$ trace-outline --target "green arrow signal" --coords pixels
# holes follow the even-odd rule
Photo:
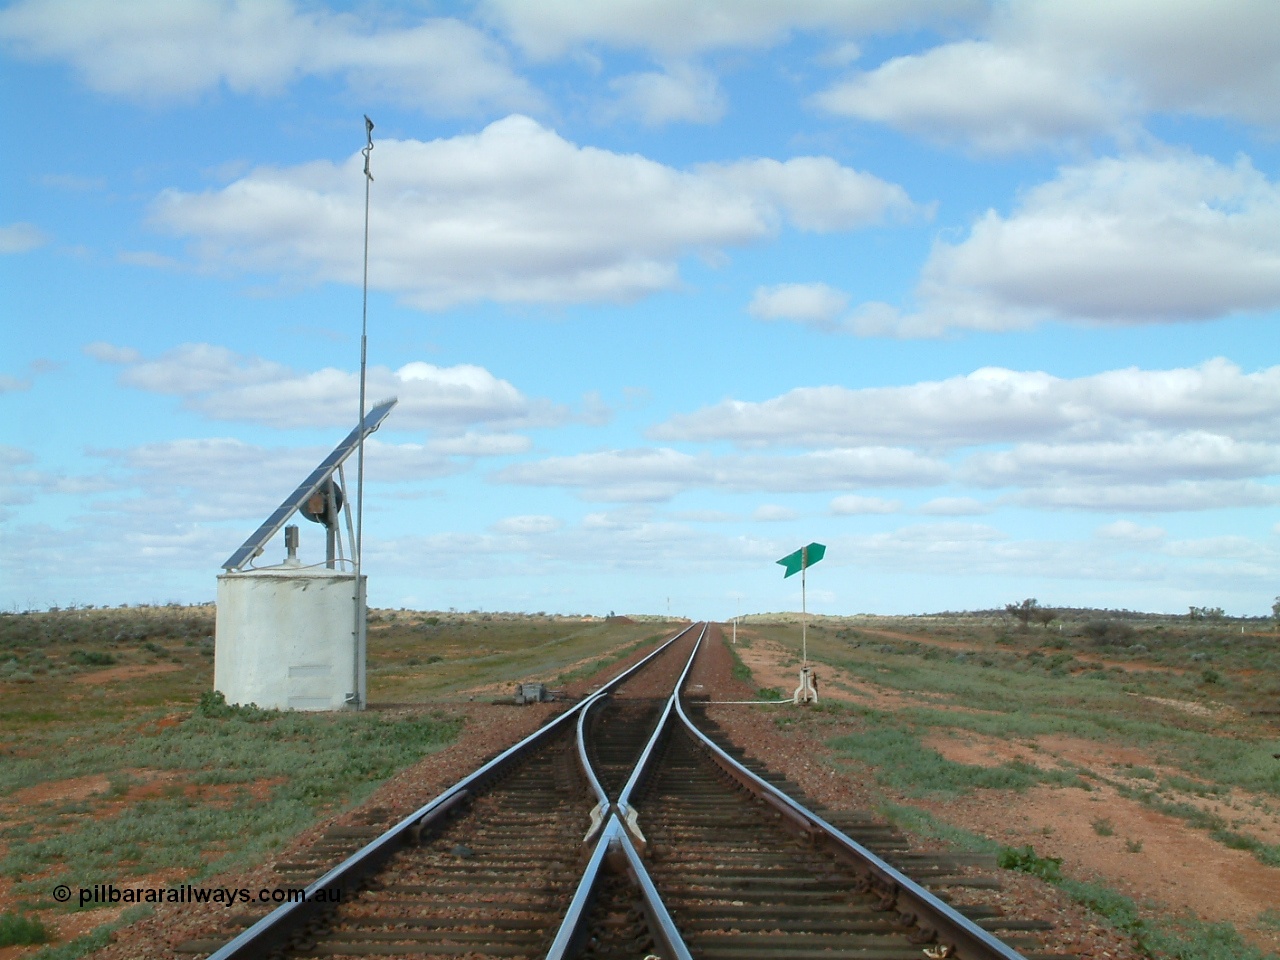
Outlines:
[[[820,561],[825,554],[825,545],[814,542],[777,561],[778,565],[783,565],[786,570],[784,579]]]

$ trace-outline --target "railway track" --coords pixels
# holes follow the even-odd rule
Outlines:
[[[399,956],[422,958],[657,958],[661,960],[848,957],[889,960],[953,957],[962,960],[1020,960],[1017,950],[882,859],[881,854],[903,852],[878,824],[855,821],[849,833],[863,833],[873,851],[745,766],[696,725],[678,695],[707,630],[705,626],[683,630],[649,657],[383,834],[308,887],[309,892],[342,890],[341,904],[288,903],[209,955],[210,959]],[[917,857],[915,870],[945,884],[950,866]]]
[[[307,887],[309,901],[284,905],[211,953],[211,960],[254,958],[408,956],[420,958],[505,958],[546,956],[573,904],[590,851],[583,838],[603,821],[589,817],[599,798],[593,793],[594,773],[580,758],[585,751],[582,719],[590,715],[597,729],[592,746],[617,765],[636,749],[632,722],[613,722],[613,700],[630,721],[633,690],[656,684],[670,690],[700,634],[690,626],[644,660],[381,835]]]

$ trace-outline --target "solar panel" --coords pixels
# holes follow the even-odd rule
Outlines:
[[[355,428],[233,554],[221,565],[228,571],[240,570],[249,560],[261,554],[266,544],[285,524],[288,520],[330,477],[334,472],[356,449],[361,440],[376,430],[397,402],[397,397],[376,404],[366,415],[362,423]]]

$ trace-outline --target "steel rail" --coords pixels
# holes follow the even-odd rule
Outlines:
[[[591,903],[605,867],[610,859],[620,859],[622,867],[640,892],[642,907],[657,948],[665,960],[694,960],[691,955],[632,842],[616,813],[611,813],[604,827],[561,926],[548,951],[546,960],[564,960],[576,954],[588,932],[587,923]]]
[[[577,721],[577,748],[579,763],[597,800],[596,806],[591,812],[591,823],[583,842],[589,842],[605,823],[611,811],[615,808],[594,770],[587,752],[585,726],[590,710],[612,692],[613,687],[621,684],[622,680],[641,667],[695,627],[696,623],[692,624],[666,644],[635,665],[607,687],[603,687],[584,702]],[[679,689],[697,652],[708,625],[704,623],[689,659],[674,688]],[[640,763],[646,762],[652,746],[652,740],[647,744]],[[661,729],[666,721],[667,715],[665,711],[656,728]],[[629,788],[636,778],[634,770],[627,786]],[[620,801],[616,808],[622,810]]]
[[[208,956],[207,960],[249,960],[279,946],[319,908],[326,906],[328,901],[318,899],[322,892],[351,889],[362,878],[377,868],[409,840],[416,839],[424,829],[445,816],[516,759],[558,730],[586,707],[689,632],[697,624],[690,624],[634,665],[603,685],[586,698],[463,778],[305,887],[302,899],[281,905]]]
[[[811,834],[823,835],[837,846],[837,850],[866,870],[890,892],[907,904],[898,913],[914,913],[919,924],[934,928],[940,941],[952,941],[952,947],[963,960],[1025,960],[1021,953],[1005,944],[871,851],[735,760],[690,720],[683,708],[678,691],[673,696],[676,715],[686,728],[710,753],[714,761],[727,773]]]
[[[684,684],[692,667],[693,662],[707,633],[708,625],[704,625],[688,661],[676,682],[672,695],[668,699],[662,715],[629,778],[619,795],[617,802],[617,808],[624,821],[638,834],[634,812],[630,806],[630,797],[642,779],[650,764],[654,752],[678,699],[678,695]]]
[[[571,948],[576,946],[583,929],[595,886],[608,851],[616,820],[610,816],[592,853],[561,924],[547,954],[547,960],[563,960]]]
[[[629,835],[629,831],[635,830],[634,813],[625,804],[670,717],[673,700],[686,678],[708,629],[705,622],[693,649],[674,686],[674,691],[616,803],[612,803],[591,766],[586,747],[585,725],[589,710],[609,694],[602,690],[585,702],[578,716],[577,731],[579,762],[597,798],[597,806],[592,812],[592,823],[586,842],[599,830],[599,838],[562,923],[547,954],[547,960],[565,960],[580,946],[588,932],[586,928],[591,903],[610,852],[618,853],[633,884],[638,889],[650,932],[666,960],[693,960],[691,955]],[[692,624],[676,638],[693,628]]]

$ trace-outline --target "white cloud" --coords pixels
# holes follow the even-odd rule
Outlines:
[[[0,36],[15,55],[28,59],[71,63],[94,90],[152,103],[189,100],[217,88],[258,95],[278,94],[303,76],[339,76],[361,98],[376,97],[430,113],[456,114],[485,109],[531,108],[540,101],[535,91],[512,71],[504,49],[477,29],[453,18],[429,18],[408,26],[383,26],[359,15],[302,9],[288,0],[184,0],[117,0],[106,5],[69,0],[21,0],[0,12]]]
[[[1263,544],[1246,537],[1235,535],[1225,535],[1212,537],[1171,541],[1165,548],[1165,552],[1171,556],[1184,557],[1239,559],[1261,559],[1274,557],[1274,552]]]
[[[357,420],[358,374],[329,367],[306,374],[258,357],[246,357],[210,344],[184,344],[153,360],[142,360],[135,350],[94,343],[85,349],[93,357],[124,366],[120,382],[139,389],[184,397],[184,405],[213,419],[255,422],[282,428],[348,426]],[[572,417],[570,410],[547,401],[527,398],[512,384],[473,364],[441,367],[415,360],[395,370],[379,366],[368,369],[368,405],[394,395],[400,399],[388,422],[395,429],[425,429],[450,436],[434,448],[442,455],[484,456],[521,452],[528,441],[508,434],[478,434],[466,431],[477,424],[500,430],[563,423]]]
[[[793,32],[866,33],[970,16],[981,8],[972,0],[906,0],[892,4],[863,0],[631,0],[584,4],[575,0],[543,0],[535,5],[519,0],[485,0],[483,7],[527,53],[540,58],[557,57],[576,45],[595,43],[646,50],[662,55],[685,55],[709,49],[737,47],[764,47],[783,41]]]
[[[46,234],[33,224],[22,222],[17,222],[8,225],[0,226],[0,255],[8,255],[24,253],[42,246],[48,243],[49,239]]]
[[[1228,437],[1201,432],[1176,433],[1147,433],[1116,441],[1091,443],[1023,443],[1007,451],[977,453],[965,463],[961,474],[971,482],[985,486],[1037,486],[1067,479],[1087,479],[1117,483],[1157,483],[1170,477],[1186,480],[1237,479],[1268,476],[1280,471],[1280,446],[1257,442],[1241,442]]]
[[[902,386],[853,389],[836,386],[798,388],[760,403],[730,400],[687,414],[678,415],[649,431],[655,439],[710,442],[727,440],[743,445],[836,446],[920,444],[956,447],[1001,442],[1065,440],[1113,440],[1148,431],[1228,433],[1242,439],[1272,437],[1280,426],[1280,365],[1249,374],[1221,357],[1195,367],[1166,370],[1121,369],[1067,380],[1044,373],[985,368],[968,375]]]
[[[1278,489],[1259,482],[1280,474],[1280,447],[1273,441],[1280,427],[1280,366],[1249,373],[1220,357],[1193,368],[1153,371],[1130,368],[1071,379],[988,367],[970,375],[897,387],[847,388],[834,386],[796,389],[762,402],[727,401],[668,420],[648,432],[656,440],[712,443],[728,441],[744,448],[819,448],[813,453],[791,458],[738,457],[741,463],[758,460],[757,480],[773,483],[776,463],[813,464],[842,451],[879,447],[921,455],[940,467],[929,483],[956,481],[977,487],[1010,489],[999,502],[1057,509],[1163,511],[1255,506],[1274,502]],[[935,498],[918,509],[926,515],[961,516],[991,512],[993,505],[964,496]],[[831,504],[833,513],[857,512],[861,499],[840,497]],[[950,467],[932,457],[950,453]],[[875,485],[864,478],[845,487]]]
[[[1012,48],[981,41],[964,41],[893,59],[873,70],[842,80],[813,99],[819,107],[836,114],[885,123],[927,139],[971,144],[984,152],[1004,152],[1068,140],[1083,139],[1097,132],[1118,127],[1127,101],[1119,90],[1109,89],[1072,64],[1055,62],[1038,50]]]
[[[1280,107],[1274,94],[1280,74],[1280,18],[1270,0],[1235,0],[1228,4],[1189,0],[1127,0],[1123,2],[1096,0],[1066,4],[1042,1],[1006,7],[1010,20],[998,28],[1013,43],[1056,48],[1092,57],[1099,73],[1122,78],[1136,90],[1147,110],[1183,112],[1269,124],[1280,122]]]
[[[510,466],[498,472],[494,478],[497,482],[541,486],[557,486],[580,489],[588,499],[611,501],[638,502],[666,500],[688,487],[709,483],[713,475],[705,460],[667,448],[642,448],[572,455]]]
[[[887,124],[928,139],[965,143],[984,151],[1000,152],[1084,140],[1097,134],[1125,135],[1132,124],[1150,113],[1169,112],[1235,119],[1272,126],[1280,122],[1275,93],[1280,76],[1280,22],[1269,0],[1241,0],[1226,6],[1197,0],[1087,0],[1070,3],[1038,0],[994,6],[982,35],[941,44],[923,52],[892,58],[876,68],[841,79],[814,99],[818,105],[834,113]]]
[[[767,219],[776,223],[784,217],[800,230],[823,232],[847,230],[877,222],[889,216],[902,218],[922,212],[914,206],[903,189],[871,175],[842,166],[831,157],[807,156],[784,161],[766,158],[741,161],[729,164],[705,164],[698,168],[700,174],[746,196],[754,197]]]
[[[646,125],[655,127],[675,122],[710,124],[721,120],[727,108],[727,100],[714,74],[689,64],[674,64],[664,71],[654,71],[629,74],[610,81],[609,87],[618,95],[613,109],[625,115],[636,116]]]
[[[936,241],[915,293],[918,309],[908,312],[881,302],[863,303],[839,323],[841,328],[862,336],[937,337],[951,330],[1006,330],[1028,328],[1047,320],[1116,325],[1204,320],[1280,307],[1280,186],[1253,168],[1245,157],[1229,167],[1209,158],[1180,153],[1099,159],[1060,170],[1057,178],[1028,191],[1008,216],[989,209],[959,243]]]
[[[11,392],[20,392],[30,389],[32,385],[32,381],[28,378],[19,378],[4,374],[0,374],[0,394]]]
[[[43,475],[31,468],[35,458],[31,452],[21,448],[0,444],[0,505],[13,505],[29,503],[32,498],[31,490],[42,482]]]
[[[532,440],[526,436],[518,434],[486,434],[469,432],[460,436],[435,438],[429,445],[431,450],[444,455],[474,457],[511,455],[526,452],[532,447]]]
[[[1279,505],[1280,487],[1253,481],[1195,481],[1174,479],[1163,483],[1132,483],[1128,484],[1073,482],[1031,488],[1008,496],[1006,500],[1023,506],[1059,510],[1121,511],[1139,513],[1196,511]]]
[[[923,272],[918,294],[924,304],[921,316],[895,320],[889,326],[915,323],[924,334],[952,328],[1013,329],[1051,318],[1117,324],[1197,320],[1280,307],[1280,188],[1241,158],[1230,168],[1209,158],[1178,154],[1101,159],[1061,170],[1057,178],[1026,193],[1016,211],[1007,217],[989,210],[959,244],[937,243]]]
[[[96,511],[172,518],[187,523],[209,523],[232,519],[262,519],[330,452],[328,447],[266,447],[231,438],[195,438],[150,443],[131,448],[90,451],[107,464],[106,472],[122,495],[95,503]],[[435,479],[458,472],[464,465],[424,445],[385,443],[374,437],[366,442],[365,481],[376,483],[399,483]],[[350,458],[345,466],[349,486],[355,484],[355,460]]]
[[[561,487],[578,490],[584,499],[623,502],[649,502],[667,500],[685,490],[711,488],[744,491],[797,492],[884,486],[912,486],[943,482],[949,474],[945,464],[908,450],[882,447],[870,447],[854,449],[826,450],[787,457],[689,455],[669,448],[645,448],[607,451],[552,458],[506,467],[493,476],[500,483]]]
[[[203,343],[183,344],[152,361],[140,361],[135,351],[113,348],[109,345],[90,345],[95,349],[91,355],[108,362],[128,364],[128,368],[121,376],[121,383],[151,392],[179,395],[198,395],[213,391],[281,381],[290,376],[290,371],[283,365],[255,357],[243,357],[226,348]]]
[[[837,497],[832,500],[829,506],[830,512],[834,515],[890,514],[898,512],[902,507],[899,501],[875,497],[870,497],[850,494]]]
[[[752,520],[759,522],[782,522],[794,520],[798,517],[798,513],[793,509],[785,506],[774,504],[762,504],[753,511]]]
[[[766,240],[788,222],[805,231],[847,230],[915,210],[901,188],[819,156],[780,161],[760,159],[683,171],[641,157],[574,145],[527,117],[509,116],[474,134],[433,141],[380,141],[376,150],[370,286],[399,294],[408,303],[431,310],[478,299],[546,303],[632,300],[679,284],[679,259]],[[278,273],[308,282],[360,282],[360,252],[349,240],[360,233],[363,213],[362,159],[357,152],[341,166],[322,161],[286,169],[261,168],[222,189],[197,193],[166,190],[153,206],[152,221],[159,228],[192,240],[194,253],[206,264],[259,273]]]
[[[1128,520],[1120,520],[1100,526],[1095,531],[1096,536],[1106,540],[1135,544],[1149,544],[1158,542],[1164,539],[1165,535],[1164,529],[1153,526],[1144,526]]]
[[[518,536],[531,536],[552,533],[561,528],[563,524],[558,518],[547,515],[519,515],[505,518],[493,524],[491,528],[496,533]]]
[[[563,524],[549,517],[506,518],[479,534],[458,532],[375,541],[365,547],[366,564],[386,571],[436,579],[479,581],[516,576],[556,580],[581,572],[624,571],[629,577],[667,573],[676,565],[685,571],[722,572],[726,564],[735,568],[768,564],[783,548],[769,539],[754,537],[729,537],[665,519],[642,507],[587,514],[578,524]],[[546,587],[536,588],[529,602],[537,608],[547,608]]]
[[[940,516],[955,516],[980,515],[992,512],[993,508],[990,504],[968,497],[939,497],[922,504],[916,511],[921,514]]]
[[[138,363],[141,359],[141,353],[133,348],[121,347],[102,341],[95,341],[84,346],[83,352],[92,358],[106,363],[119,364],[131,364]]]
[[[847,306],[849,298],[847,294],[824,283],[794,283],[757,287],[747,308],[750,315],[761,320],[791,320],[824,329],[830,328],[839,314],[843,312]]]
[[[12,506],[32,503],[38,494],[61,494],[81,496],[115,489],[114,479],[97,474],[82,476],[70,476],[60,471],[43,470],[37,467],[35,455],[26,449],[0,444],[0,506]],[[0,520],[9,519],[9,512],[0,510]]]
[[[443,477],[464,470],[464,465],[447,452],[437,449],[434,444],[392,443],[371,436],[366,442],[366,480],[392,483],[416,481]],[[355,459],[349,461],[348,474],[349,482],[354,483]]]

